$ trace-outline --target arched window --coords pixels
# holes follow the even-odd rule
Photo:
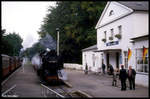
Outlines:
[[[109,13],[109,16],[114,15],[114,11],[112,9]]]

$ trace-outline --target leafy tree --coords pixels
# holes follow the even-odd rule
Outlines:
[[[33,43],[32,47],[28,48],[21,53],[22,58],[23,57],[26,56],[27,57],[31,60],[34,55],[45,50],[44,46],[43,46],[38,42],[34,44]]]
[[[6,34],[6,30],[4,28],[2,31],[2,37],[1,52],[2,54],[6,54],[12,56],[19,56],[20,50],[23,46],[21,45],[23,41],[19,34],[14,33],[16,32],[12,33]]]
[[[44,19],[43,23],[38,33],[42,39],[48,32],[55,40],[56,38],[56,28],[59,28],[60,30],[60,53],[64,55],[65,62],[76,62],[81,63],[82,52],[81,51],[82,49],[90,46],[96,44],[96,32],[95,27],[102,12],[105,6],[106,2],[96,2],[92,1],[88,2],[84,1],[57,1],[57,6],[55,7],[49,7],[48,12],[49,12]]]

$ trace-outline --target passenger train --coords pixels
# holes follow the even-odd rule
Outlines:
[[[1,55],[2,61],[2,80],[3,80],[14,71],[19,67],[21,66],[21,59],[19,57],[15,56],[12,57],[4,54]]]

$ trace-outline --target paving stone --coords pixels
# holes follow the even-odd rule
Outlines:
[[[73,70],[65,69],[66,73],[67,71],[68,78],[68,82],[72,85],[74,89],[78,89],[84,91],[90,95],[94,97],[132,97],[130,98],[139,97],[149,97],[148,90],[148,88],[146,87],[136,85],[136,90],[129,90],[129,88],[128,87],[126,91],[120,91],[121,87],[119,79],[118,80],[118,87],[116,87],[112,86],[112,75],[110,75],[104,74],[106,75],[101,74],[97,75],[92,73],[90,73],[86,75],[85,75],[83,71]],[[128,85],[128,82],[127,83]]]

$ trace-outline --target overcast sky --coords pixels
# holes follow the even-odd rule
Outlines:
[[[33,43],[37,42],[39,38],[37,32],[39,29],[43,20],[46,15],[47,11],[47,8],[50,6],[56,6],[56,2],[52,1],[38,2],[27,2],[23,1],[19,2],[9,2],[4,1],[0,4],[2,4],[2,8],[1,12],[2,16],[1,18],[2,22],[2,29],[6,29],[6,33],[10,33],[14,32],[19,33],[19,34],[23,40],[23,42],[22,44],[24,48],[31,47]]]

